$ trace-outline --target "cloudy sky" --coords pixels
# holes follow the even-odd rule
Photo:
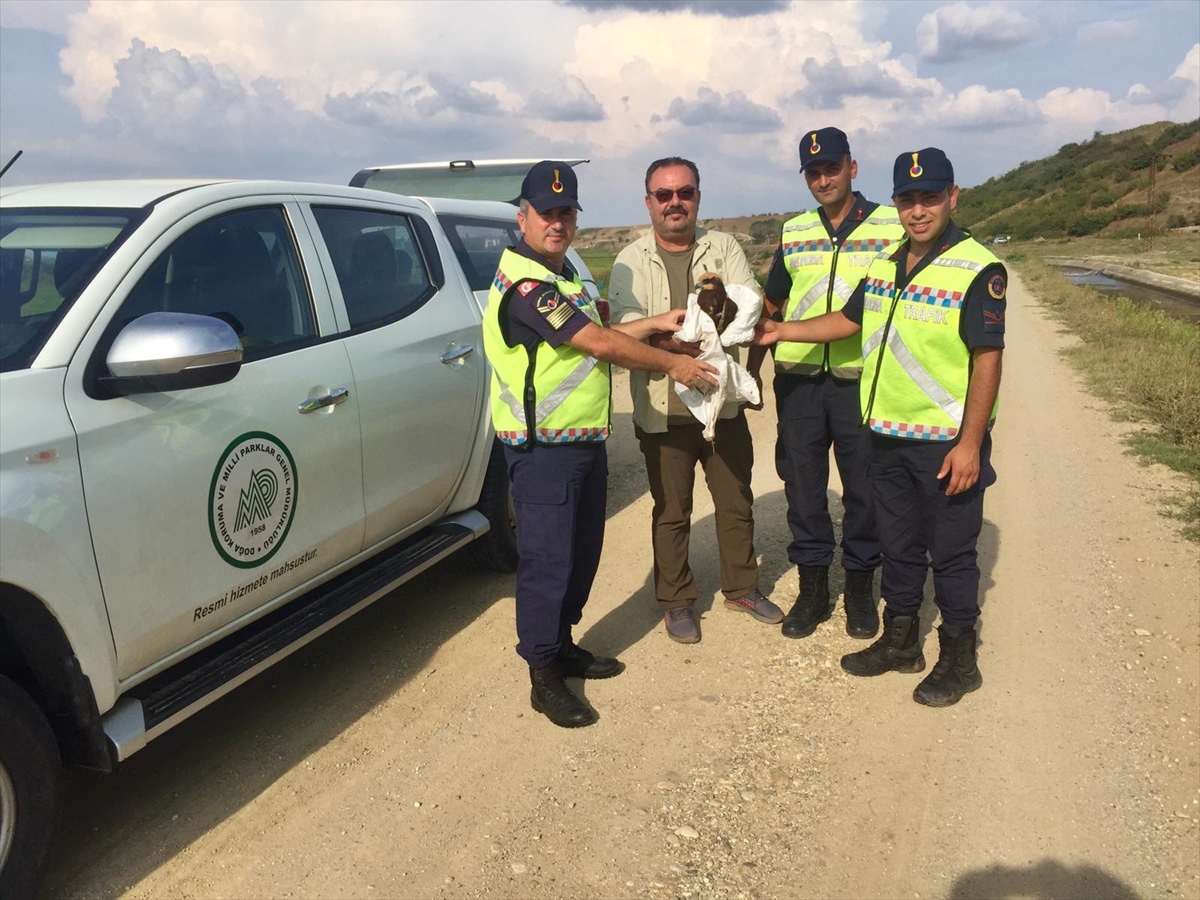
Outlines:
[[[1200,117],[1200,4],[1195,0],[1061,0],[1017,2],[730,0],[535,0],[360,2],[0,0],[0,166],[19,148],[26,154],[4,178],[6,184],[102,177],[185,176],[273,177],[343,183],[367,165],[466,158],[583,157],[593,161],[580,169],[582,225],[635,224],[645,219],[641,181],[647,163],[660,155],[687,155],[701,166],[704,216],[786,211],[812,205],[797,171],[797,141],[808,130],[834,124],[847,132],[860,168],[857,186],[872,198],[887,198],[894,155],[934,144],[947,150],[965,187],[1075,141],[1157,120],[1187,121]]]

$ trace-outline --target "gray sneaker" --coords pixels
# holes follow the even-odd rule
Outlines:
[[[748,613],[758,621],[768,624],[777,624],[783,621],[784,615],[781,609],[767,598],[756,586],[744,596],[734,599],[725,599],[724,606],[729,609]]]
[[[664,615],[664,620],[668,636],[674,641],[686,644],[698,643],[701,639],[699,624],[690,607],[680,607],[667,610]]]

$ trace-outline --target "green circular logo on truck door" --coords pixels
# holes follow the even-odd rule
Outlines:
[[[285,540],[295,514],[298,492],[298,481],[294,458],[279,438],[265,432],[247,432],[230,443],[219,460],[210,487],[208,521],[213,544],[220,555],[230,564],[242,568],[252,568],[263,564],[276,553]]]

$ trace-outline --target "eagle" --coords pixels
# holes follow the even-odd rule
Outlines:
[[[737,312],[737,305],[728,295],[722,280],[715,272],[705,272],[697,280],[697,301],[699,308],[709,315],[715,324],[718,335],[722,333],[727,325],[733,320]]]

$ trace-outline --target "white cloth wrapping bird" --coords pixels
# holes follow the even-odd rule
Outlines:
[[[674,335],[680,342],[699,343],[701,352],[698,358],[717,369],[718,384],[705,392],[676,382],[673,387],[683,403],[704,427],[703,434],[707,441],[714,440],[716,423],[723,405],[731,399],[743,400],[755,405],[760,402],[759,386],[738,359],[738,346],[750,343],[754,335],[754,326],[761,316],[762,300],[754,290],[742,284],[727,284],[724,289],[737,307],[737,313],[719,337],[713,319],[697,305],[698,294],[694,292],[688,295],[686,311],[681,330]]]

